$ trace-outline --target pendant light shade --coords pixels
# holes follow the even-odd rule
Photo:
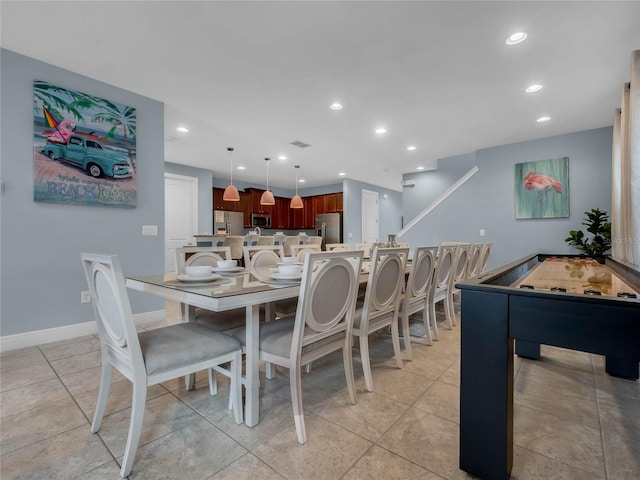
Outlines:
[[[295,209],[300,209],[304,208],[303,200],[302,199],[298,194],[298,173],[299,165],[295,165],[296,173],[296,193],[294,196],[291,200],[290,204],[290,208]]]
[[[275,205],[275,199],[272,192],[269,189],[269,164],[270,158],[266,156],[265,160],[267,163],[267,187],[266,191],[262,195],[260,201],[260,205]]]
[[[233,184],[233,166],[232,153],[234,150],[233,146],[226,149],[230,152],[231,164],[231,168],[230,183],[225,189],[223,195],[223,201],[240,201],[239,193],[237,189]]]

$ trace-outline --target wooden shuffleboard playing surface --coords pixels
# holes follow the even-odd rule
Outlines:
[[[539,263],[511,286],[522,288],[531,288],[537,290],[556,291],[577,294],[588,294],[614,297],[623,296],[627,298],[640,298],[640,293],[635,290],[608,267],[590,258],[550,257]]]

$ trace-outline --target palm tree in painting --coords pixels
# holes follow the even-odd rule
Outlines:
[[[118,105],[103,99],[100,100],[102,111],[93,116],[91,120],[110,123],[112,126],[106,135],[109,138],[114,138],[118,129],[122,130],[127,148],[129,163],[134,173],[135,171],[135,166],[131,149],[128,140],[134,141],[136,137],[136,112],[135,108],[122,105]]]
[[[38,115],[42,113],[41,106],[43,105],[50,111],[52,115],[58,118],[63,118],[68,117],[63,112],[67,112],[71,115],[78,121],[83,121],[84,117],[79,108],[89,103],[92,103],[95,97],[63,88],[41,81],[36,80],[34,83],[34,114]]]

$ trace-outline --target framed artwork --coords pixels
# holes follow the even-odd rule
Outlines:
[[[515,207],[516,219],[533,219],[569,217],[569,157],[552,159],[521,163],[515,164]]]
[[[34,201],[80,205],[131,208],[136,208],[136,112],[135,108],[37,80],[33,83],[34,135]]]

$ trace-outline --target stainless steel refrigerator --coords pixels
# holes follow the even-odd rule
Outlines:
[[[322,248],[324,249],[327,243],[343,243],[342,220],[342,215],[339,213],[328,213],[326,214],[317,214],[315,222],[316,230],[316,235],[322,237]]]
[[[242,235],[244,226],[243,216],[243,212],[234,212],[218,210],[214,210],[214,223],[213,234]]]

